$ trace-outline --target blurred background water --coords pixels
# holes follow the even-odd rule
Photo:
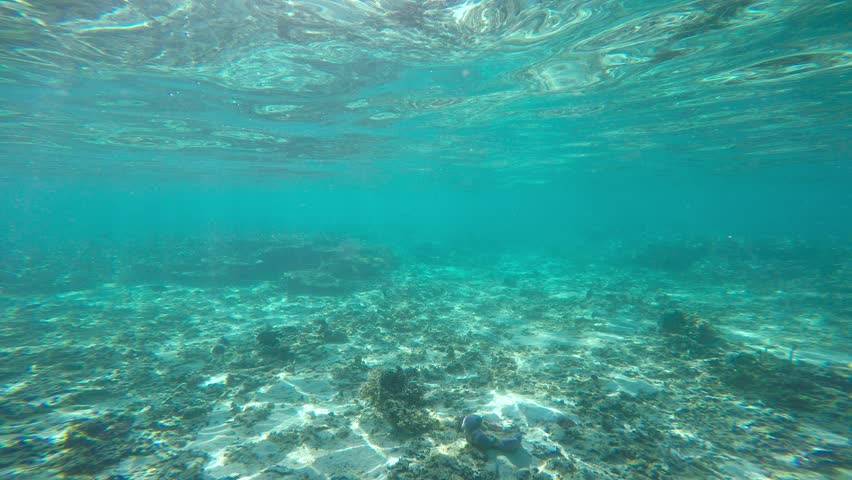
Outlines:
[[[78,2],[3,2],[0,6],[0,170],[3,236],[13,243],[44,242],[69,238],[137,238],[168,233],[206,236],[299,231],[340,232],[392,239],[505,242],[534,245],[647,235],[694,234],[716,237],[781,235],[807,237],[850,234],[850,159],[850,2],[821,0],[653,1],[414,0],[336,1],[96,1]]]

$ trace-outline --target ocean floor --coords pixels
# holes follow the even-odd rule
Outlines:
[[[396,248],[343,239],[281,237],[203,245],[187,240],[116,246],[86,244],[70,250],[16,251],[9,245],[0,276],[0,474],[3,478],[202,479],[725,479],[852,479],[850,386],[852,305],[852,252],[847,248],[780,239],[755,243],[704,240],[648,241],[631,246],[607,245],[583,257],[559,252],[485,253],[425,245]],[[484,416],[483,434],[501,440],[522,437],[520,448],[508,451],[469,444],[460,422],[468,413]]]

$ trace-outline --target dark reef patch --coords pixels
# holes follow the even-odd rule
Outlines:
[[[64,439],[61,444],[63,450],[55,461],[56,465],[63,473],[71,475],[94,474],[130,455],[144,451],[147,445],[145,441],[136,437],[132,433],[133,419],[129,415],[110,413],[105,416],[72,422],[69,426]]]
[[[658,326],[660,334],[664,336],[667,343],[673,350],[705,356],[713,353],[725,343],[714,327],[708,322],[693,314],[688,314],[678,309],[664,313],[659,319]]]
[[[367,382],[361,387],[361,397],[387,421],[400,431],[413,434],[426,432],[437,426],[437,421],[431,417],[424,407],[424,396],[427,389],[417,381],[420,375],[417,369],[397,367],[396,369],[382,369],[370,371]]]
[[[771,406],[791,408],[804,411],[835,411],[846,416],[852,407],[849,395],[852,390],[852,383],[848,370],[841,371],[837,368],[826,368],[807,363],[797,363],[766,353],[755,354],[749,353],[734,353],[722,359],[710,360],[710,371],[719,377],[724,384],[749,399],[762,401]]]

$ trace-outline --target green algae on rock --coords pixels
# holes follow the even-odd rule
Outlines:
[[[772,406],[790,408],[806,411],[827,411],[848,412],[850,405],[848,393],[852,388],[848,370],[842,367],[833,369],[805,363],[794,363],[767,353],[756,354],[748,353],[733,353],[722,359],[715,359],[710,362],[710,371],[717,375],[723,383],[750,399],[759,399]]]
[[[423,408],[426,388],[417,382],[419,375],[418,369],[397,367],[396,369],[382,369],[370,371],[367,382],[361,387],[361,397],[385,419],[398,430],[409,433],[422,433],[437,427],[437,422]]]
[[[716,329],[708,322],[693,314],[686,313],[680,310],[674,310],[665,313],[661,316],[658,323],[659,331],[673,348],[691,353],[706,354],[711,352],[724,343]]]
[[[61,445],[64,451],[56,460],[56,464],[63,473],[71,475],[88,474],[95,474],[107,467],[115,464],[127,456],[144,447],[132,433],[133,420],[130,416],[111,413],[100,417],[72,422],[67,429],[64,440]]]

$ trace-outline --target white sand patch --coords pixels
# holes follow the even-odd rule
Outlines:
[[[829,431],[812,424],[801,424],[798,428],[799,434],[816,439],[822,444],[827,446],[848,447],[852,447],[852,439]]]
[[[387,458],[372,448],[368,445],[360,445],[331,452],[314,459],[313,466],[319,471],[330,475],[343,472],[361,478],[375,478],[372,474],[379,474],[387,464]]]
[[[207,426],[202,429],[189,447],[209,454],[209,459],[204,472],[217,477],[232,475],[247,479],[267,475],[266,470],[275,474],[299,472],[300,478],[328,478],[334,474],[345,472],[364,478],[376,478],[385,472],[387,465],[397,462],[398,458],[385,456],[384,449],[370,441],[367,433],[355,422],[351,425],[334,413],[346,407],[333,401],[336,391],[324,375],[308,376],[280,373],[273,383],[260,387],[248,398],[237,404],[229,400],[219,402],[209,416]],[[297,445],[289,441],[303,442]]]
[[[738,478],[756,480],[766,480],[770,478],[766,474],[766,473],[751,463],[741,459],[737,459],[735,460],[729,461],[719,466],[718,470],[723,473],[730,476],[730,478]]]
[[[253,401],[265,403],[288,404],[301,403],[307,395],[289,382],[283,381],[270,385],[264,386],[259,388],[254,396]]]
[[[505,342],[515,346],[519,345],[540,348],[546,348],[556,346],[577,346],[580,342],[577,338],[553,332],[541,330],[533,330],[526,332],[520,333],[516,335],[512,335],[512,339]]]
[[[555,423],[562,419],[568,417],[565,413],[559,410],[541,405],[531,398],[512,393],[506,394],[501,394],[496,392],[492,392],[493,398],[483,409],[486,413],[487,417],[512,420],[526,426],[537,426],[551,423]]]
[[[614,374],[609,376],[609,380],[603,388],[607,391],[613,393],[623,392],[633,397],[637,397],[655,395],[662,390],[662,382],[657,382],[653,383],[645,379],[633,378],[629,378],[618,374]]]
[[[302,394],[308,396],[320,397],[328,399],[337,394],[337,389],[332,386],[327,378],[319,377],[293,376],[288,378],[288,383],[293,386]]]
[[[200,385],[203,387],[207,387],[213,385],[220,384],[224,385],[228,376],[227,372],[219,375],[211,376]]]

